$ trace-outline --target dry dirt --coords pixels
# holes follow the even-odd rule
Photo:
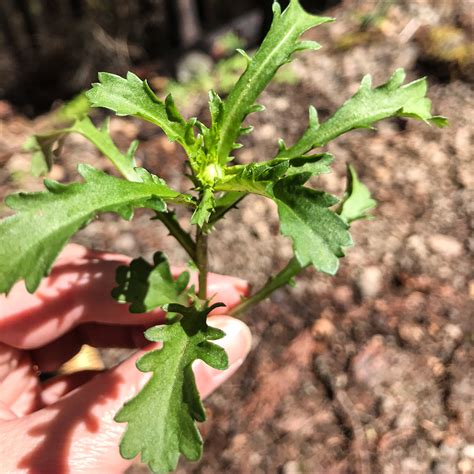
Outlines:
[[[180,463],[179,473],[385,473],[474,473],[472,342],[472,302],[474,291],[471,259],[473,211],[472,126],[474,98],[470,81],[452,77],[447,82],[430,75],[430,94],[436,112],[450,117],[450,127],[442,130],[403,120],[381,123],[377,131],[357,131],[343,136],[328,147],[337,159],[334,173],[323,177],[316,184],[336,194],[344,189],[345,163],[352,162],[379,202],[374,221],[356,223],[352,229],[356,245],[342,261],[338,275],[333,278],[308,270],[299,278],[295,288],[283,288],[244,317],[254,332],[254,348],[244,366],[233,379],[207,400],[208,420],[202,427],[206,445],[203,459],[198,464]],[[341,20],[333,27],[321,27],[316,37],[328,47],[317,53],[303,56],[296,64],[300,84],[271,86],[261,98],[268,111],[253,117],[255,131],[237,157],[242,163],[271,157],[280,135],[290,144],[306,126],[307,105],[316,104],[322,120],[354,91],[364,73],[372,73],[376,84],[384,80],[398,67],[406,68],[410,80],[425,73],[420,68],[418,42],[405,31],[413,18],[422,24],[442,24],[452,20],[452,10],[422,1],[393,7],[377,36],[344,52],[335,50],[336,39],[354,27],[352,9],[329,12]],[[292,252],[289,243],[279,235],[276,211],[272,203],[249,197],[219,225],[210,240],[212,270],[246,278],[256,287],[285,264]],[[157,249],[166,251],[173,262],[185,262],[185,256],[148,213],[139,213],[131,224],[107,215],[80,232],[75,241],[92,247],[148,257]],[[179,187],[187,185],[180,176],[183,166],[182,154],[155,129],[134,120],[113,119],[112,128],[117,142],[124,147],[137,136],[142,142],[138,154],[141,163]],[[16,189],[40,189],[40,182],[27,176],[28,158],[16,149],[39,121],[30,122],[0,103],[0,159],[7,163],[0,169],[1,195]],[[108,164],[82,139],[71,136],[51,176],[62,181],[74,178],[77,160],[109,169]],[[190,105],[189,113],[202,113],[200,103]],[[469,2],[461,4],[472,14]]]

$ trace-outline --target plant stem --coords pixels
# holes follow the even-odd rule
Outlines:
[[[167,228],[172,236],[177,240],[193,261],[193,262],[197,264],[196,248],[196,244],[190,235],[182,228],[177,219],[174,212],[157,212],[156,218],[162,222]]]
[[[198,296],[201,300],[207,300],[207,275],[208,271],[207,266],[208,237],[204,229],[198,226],[196,234],[196,264],[199,272],[198,281],[199,285]]]
[[[243,300],[236,306],[227,313],[234,316],[245,311],[252,306],[267,298],[272,293],[279,288],[289,283],[291,279],[297,275],[303,268],[299,263],[295,257],[293,257],[286,266],[277,274],[269,279],[263,287],[250,297]]]

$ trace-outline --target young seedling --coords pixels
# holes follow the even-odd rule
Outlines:
[[[0,222],[0,292],[8,293],[15,282],[24,278],[28,291],[34,292],[69,239],[101,213],[112,212],[130,220],[136,208],[150,208],[189,255],[198,270],[198,287],[189,287],[189,274],[185,271],[177,278],[172,277],[167,259],[162,253],[156,253],[152,264],[140,259],[118,269],[113,297],[130,307],[130,312],[146,312],[161,306],[169,316],[166,324],[148,329],[145,333],[146,339],[163,342],[163,348],[146,353],[136,364],[139,370],[153,375],[140,393],[123,407],[116,416],[116,422],[129,423],[119,449],[123,457],[130,459],[140,455],[154,473],[174,470],[181,454],[190,460],[200,459],[203,443],[195,422],[205,420],[205,412],[198,394],[191,366],[197,358],[217,369],[225,369],[228,364],[226,352],[212,342],[224,336],[223,332],[207,325],[207,316],[216,305],[210,306],[206,289],[208,265],[208,234],[214,230],[215,224],[250,193],[275,201],[278,210],[281,233],[293,241],[294,256],[285,268],[230,312],[236,316],[289,282],[306,267],[311,265],[321,272],[335,274],[346,249],[353,244],[349,229],[352,222],[368,217],[375,204],[368,190],[358,179],[354,169],[349,166],[347,192],[340,198],[305,185],[311,177],[330,172],[333,157],[319,149],[340,135],[354,129],[371,128],[379,120],[391,117],[409,117],[440,126],[446,125],[446,118],[431,115],[425,78],[404,85],[405,73],[399,68],[384,85],[373,89],[370,76],[364,77],[358,91],[328,120],[319,123],[316,109],[310,106],[308,128],[295,143],[288,147],[281,139],[278,153],[266,161],[244,165],[233,164],[233,151],[240,147],[239,138],[253,129],[242,125],[248,115],[263,110],[256,100],[281,66],[291,61],[299,51],[319,49],[320,44],[299,39],[305,31],[333,19],[310,15],[302,9],[298,0],[292,0],[283,13],[278,3],[274,3],[271,29],[253,58],[242,52],[247,61],[247,68],[224,101],[213,91],[209,92],[210,124],[206,125],[196,118],[184,119],[169,95],[164,101],[159,100],[146,82],[129,72],[126,78],[102,72],[87,96],[92,106],[110,109],[117,115],[138,117],[159,126],[170,140],[178,143],[186,152],[191,184],[187,191],[173,189],[152,172],[135,166],[136,141],[125,154],[119,150],[108,135],[107,122],[98,129],[87,116],[66,128],[32,138],[27,146],[34,152],[34,167],[37,172],[48,170],[54,158],[56,146],[68,133],[79,133],[88,139],[112,162],[124,178],[117,178],[84,164],[77,167],[83,181],[66,185],[45,178],[43,192],[10,195],[5,203],[17,213]],[[194,238],[181,227],[171,208],[180,204],[193,211],[190,219],[196,230]]]

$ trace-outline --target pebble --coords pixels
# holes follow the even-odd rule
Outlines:
[[[427,364],[430,368],[435,376],[439,378],[445,374],[445,368],[443,364],[440,359],[434,356],[430,356],[427,360]]]
[[[453,237],[448,235],[438,234],[434,234],[428,238],[428,244],[432,251],[448,258],[452,258],[461,256],[463,252],[463,244]]]
[[[203,74],[209,74],[213,67],[213,59],[208,55],[198,51],[192,51],[185,56],[178,64],[177,69],[177,77],[180,82],[187,82]]]
[[[402,323],[399,328],[399,334],[402,340],[408,343],[413,344],[419,343],[422,339],[424,335],[424,332],[421,326],[407,323]]]
[[[267,123],[266,123],[255,129],[255,134],[254,132],[255,137],[259,140],[264,141],[274,140],[278,138],[278,133],[276,128],[273,124]]]
[[[273,105],[276,111],[283,112],[289,109],[290,105],[290,103],[287,97],[277,97],[273,99]]]
[[[423,237],[417,234],[412,234],[414,235],[409,236],[406,243],[408,249],[412,250],[415,255],[416,256],[421,259],[424,259],[428,257],[428,251],[424,242]]]
[[[353,301],[353,291],[351,287],[347,285],[340,285],[335,288],[333,294],[334,301],[342,306],[350,306]]]
[[[293,461],[289,461],[284,465],[282,470],[283,474],[301,474],[302,472],[301,468],[297,460],[291,460]]]
[[[473,469],[472,463],[469,459],[465,458],[460,460],[457,466],[461,474],[472,474],[472,467]]]
[[[463,332],[462,328],[458,325],[452,324],[453,323],[449,323],[444,326],[444,330],[449,337],[451,339],[457,342],[461,340],[463,337]]]
[[[117,250],[125,252],[130,252],[134,249],[136,244],[135,239],[135,237],[130,233],[124,233],[119,236],[116,239],[114,243],[114,247],[118,249]]]
[[[123,118],[117,118],[113,117],[110,121],[109,127],[110,133],[114,136],[124,137],[127,140],[132,140],[136,138],[139,132],[139,128],[138,124],[132,121],[128,120],[123,120]]]
[[[10,173],[14,173],[19,171],[22,172],[29,173],[31,168],[31,159],[23,154],[14,154],[8,161],[6,165],[7,168]]]
[[[463,455],[468,458],[473,459],[474,459],[474,444],[467,444],[463,449]]]
[[[363,297],[370,298],[377,296],[380,292],[382,288],[383,282],[383,274],[380,268],[375,266],[370,266],[365,268],[364,268],[360,275],[357,283]]]
[[[325,318],[322,318],[315,321],[313,325],[312,332],[313,336],[318,339],[330,339],[334,335],[336,330],[334,324],[330,320]]]

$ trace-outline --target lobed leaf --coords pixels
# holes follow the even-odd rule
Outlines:
[[[310,115],[309,126],[297,143],[288,149],[284,148],[278,153],[277,158],[293,158],[301,156],[314,148],[323,146],[340,135],[354,129],[363,128],[371,128],[375,122],[391,117],[408,117],[424,121],[442,127],[446,125],[447,121],[444,117],[431,115],[431,101],[426,97],[427,87],[426,79],[422,78],[408,84],[403,85],[405,78],[405,73],[403,69],[398,69],[386,83],[374,89],[371,86],[371,79],[369,75],[365,76],[358,91],[337,110],[335,114],[323,123],[319,124],[315,107],[310,108]]]
[[[224,111],[222,121],[220,137],[217,153],[218,159],[221,164],[225,164],[229,159],[229,154],[232,150],[237,139],[241,132],[241,124],[247,115],[256,110],[255,102],[259,95],[272,79],[279,68],[290,61],[294,53],[306,49],[316,49],[320,47],[317,43],[298,40],[300,36],[309,29],[333,19],[307,14],[301,6],[298,0],[291,0],[289,6],[282,12],[279,4],[275,2],[273,7],[274,15],[271,27],[260,47],[253,57],[248,62],[247,68],[231,91],[224,103]]]
[[[102,212],[114,212],[129,220],[135,208],[143,207],[163,211],[166,206],[165,201],[178,202],[192,202],[191,197],[183,195],[171,189],[161,180],[142,169],[137,169],[142,182],[132,182],[110,176],[87,165],[79,165],[79,172],[84,179],[84,183],[76,183],[65,185],[49,180],[45,180],[46,191],[26,194],[22,193],[10,195],[5,203],[17,213],[0,221],[0,293],[8,292],[16,280],[25,279],[27,290],[34,293],[42,277],[48,273],[54,260],[72,235]]]
[[[136,165],[134,155],[139,142],[133,141],[127,153],[123,154],[115,145],[110,136],[108,129],[108,121],[105,121],[100,128],[97,129],[89,117],[84,117],[67,128],[55,130],[31,136],[24,145],[24,149],[33,153],[32,162],[32,173],[38,176],[46,174],[51,169],[54,160],[59,154],[63,140],[70,133],[79,133],[97,147],[116,167],[126,178],[132,181],[140,181],[135,169]]]
[[[117,147],[110,136],[109,129],[109,123],[107,119],[100,128],[96,128],[88,116],[83,119],[75,122],[71,128],[71,132],[79,133],[87,139],[98,148],[100,152],[110,160],[122,174],[126,178],[131,181],[140,181],[140,177],[135,169],[136,165],[135,160],[135,153],[138,146],[138,141],[133,141],[127,151],[124,155]]]
[[[136,364],[140,371],[153,373],[152,377],[138,395],[124,405],[114,419],[118,422],[128,422],[127,428],[120,445],[121,455],[127,459],[132,459],[140,454],[143,462],[147,463],[151,470],[156,473],[165,473],[176,469],[180,454],[193,461],[201,458],[203,441],[196,426],[196,421],[205,421],[205,412],[198,394],[191,363],[199,359],[216,369],[223,370],[228,367],[228,359],[224,350],[210,341],[222,338],[225,334],[220,330],[207,326],[206,317],[216,305],[201,311],[177,305],[170,305],[167,310],[182,314],[182,319],[168,325],[154,327],[146,331],[145,335],[150,341],[163,342],[163,348],[145,354]]]
[[[317,155],[307,156],[291,159],[275,159],[270,161],[227,168],[227,176],[222,180],[216,183],[216,189],[220,191],[253,193],[267,197],[273,198],[271,186],[282,178],[294,175],[309,173],[312,177],[331,172],[330,164],[335,160],[331,154],[326,153]]]
[[[95,83],[86,94],[93,107],[102,107],[112,110],[119,116],[135,116],[153,123],[161,128],[171,141],[178,141],[187,151],[190,146],[190,138],[193,142],[194,136],[189,134],[187,123],[178,111],[170,94],[164,102],[158,99],[147,83],[129,71],[125,79],[114,74],[101,72],[99,76],[99,83]]]
[[[321,191],[314,190],[303,186],[310,177],[329,172],[333,158],[331,154],[325,154],[288,159],[277,159],[262,163],[230,168],[228,179],[216,184],[216,189],[230,193],[252,193],[262,195],[275,201],[278,207],[281,233],[292,239],[296,258],[302,267],[312,264],[317,270],[334,275],[339,267],[338,259],[344,255],[344,248],[352,245],[352,239],[348,231],[349,227],[345,219],[329,208],[339,202],[337,198]],[[351,202],[355,204],[358,194],[354,194]],[[349,210],[351,203],[347,204]]]
[[[349,165],[347,175],[347,181],[348,179],[346,194],[340,208],[340,212],[339,213],[342,219],[349,224],[356,220],[372,218],[368,212],[376,207],[376,200],[372,199],[370,191],[364,184],[359,181],[357,174],[354,168]]]
[[[32,153],[31,166],[31,173],[35,176],[42,176],[51,170],[55,158],[59,155],[63,141],[68,132],[67,128],[59,130],[54,130],[50,132],[43,133],[30,136],[23,145],[24,150]]]
[[[142,258],[135,259],[127,266],[121,266],[117,268],[116,275],[116,282],[118,286],[112,290],[112,296],[120,302],[130,304],[129,308],[131,313],[139,313],[148,312],[159,307],[173,303],[188,304],[188,293],[187,288],[190,276],[188,272],[183,272],[175,279],[173,278],[167,258],[162,252],[156,252],[153,258],[153,264],[150,264]]]
[[[353,244],[347,225],[340,216],[328,208],[336,204],[339,200],[333,196],[321,191],[318,191],[302,186],[310,178],[310,173],[291,176],[278,181],[273,188],[275,198],[278,208],[281,232],[292,239],[295,256],[302,267],[312,264],[318,270],[332,275],[337,272],[339,265],[339,258],[344,256],[344,248]]]
[[[212,189],[206,187],[203,191],[201,200],[195,210],[191,218],[191,224],[197,225],[201,227],[208,223],[215,206],[215,199],[214,194]]]

